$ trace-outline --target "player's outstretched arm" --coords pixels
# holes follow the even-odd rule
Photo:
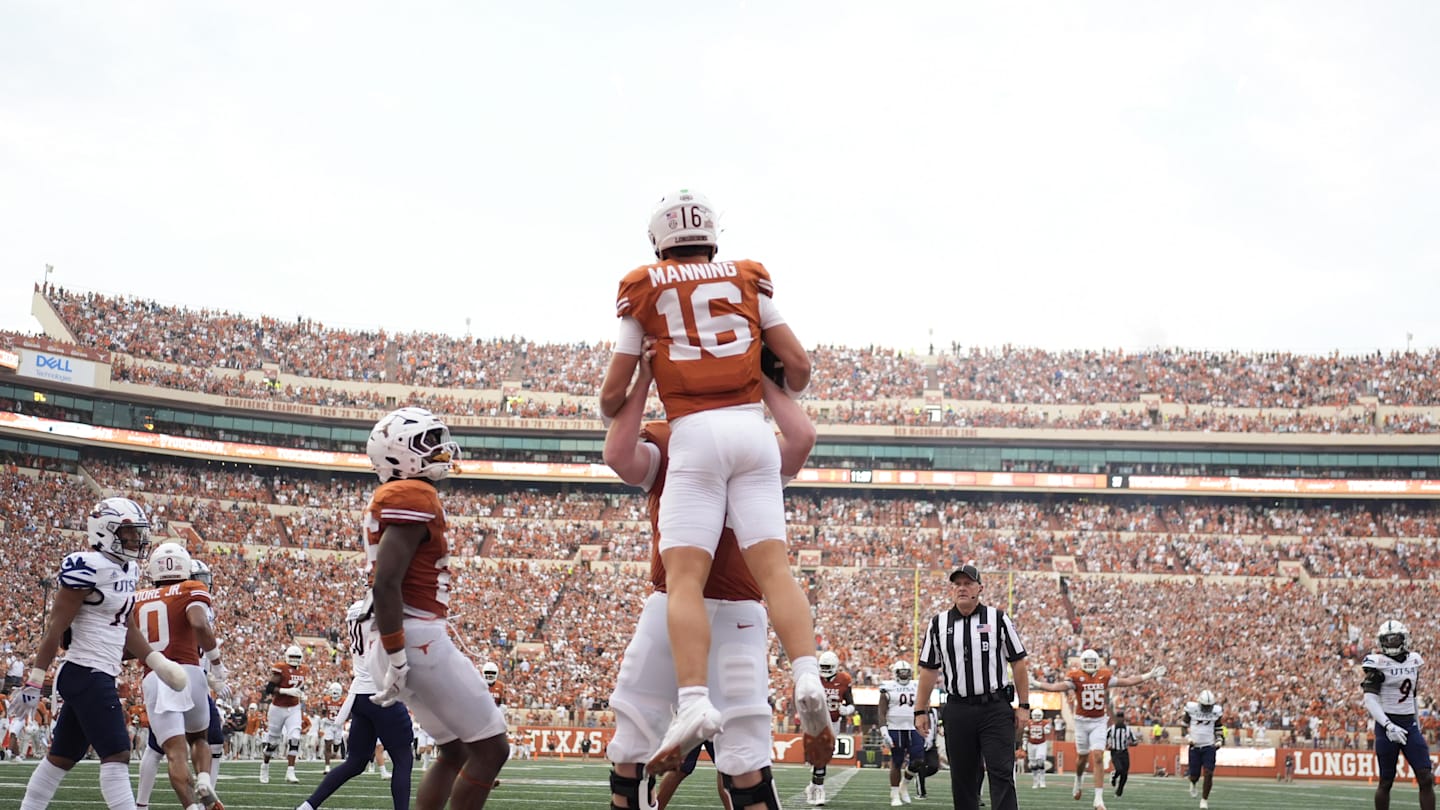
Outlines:
[[[1056,683],[1052,683],[1036,680],[1029,684],[1030,688],[1047,692],[1067,692],[1072,691],[1074,687],[1072,682],[1068,680]]]
[[[782,323],[765,329],[762,333],[762,339],[783,365],[787,389],[796,393],[803,391],[809,384],[812,369],[810,357],[799,340],[787,324]]]
[[[638,359],[636,380],[608,428],[603,453],[604,462],[627,484],[641,485],[650,474],[654,459],[654,451],[639,437],[652,374],[649,358],[654,355],[653,340],[649,340],[644,352]]]
[[[784,393],[779,386],[767,378],[762,378],[764,402],[769,409],[780,432],[779,441],[781,456],[781,475],[794,476],[802,469],[816,441],[818,431],[800,404]]]

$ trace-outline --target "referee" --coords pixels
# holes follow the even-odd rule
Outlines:
[[[977,810],[982,767],[988,772],[993,810],[1018,810],[1013,771],[1017,727],[1027,721],[1030,712],[1027,652],[1009,616],[1000,609],[980,604],[981,576],[976,566],[967,563],[951,573],[953,608],[930,618],[922,649],[915,711],[917,728],[922,735],[928,732],[930,694],[943,674],[943,690],[948,696],[941,715],[946,729],[946,749],[951,768],[952,798],[956,810]],[[1011,700],[1018,695],[1018,708],[1011,709]]]
[[[1107,732],[1106,747],[1110,751],[1112,768],[1111,784],[1115,789],[1115,794],[1117,798],[1122,796],[1130,768],[1130,755],[1129,748],[1137,742],[1137,738],[1128,727],[1123,712],[1115,712],[1113,723]]]

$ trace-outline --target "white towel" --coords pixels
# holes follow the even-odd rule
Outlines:
[[[162,712],[184,712],[193,708],[195,704],[188,688],[182,692],[172,689],[157,677],[156,682],[158,689],[158,693],[156,697],[156,710]]]

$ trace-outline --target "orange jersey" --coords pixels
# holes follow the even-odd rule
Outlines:
[[[1049,735],[1049,721],[1045,720],[1029,720],[1026,726],[1026,739],[1029,744],[1036,745],[1047,742]]]
[[[1104,718],[1108,716],[1108,687],[1113,675],[1110,670],[1103,668],[1092,674],[1079,669],[1073,669],[1067,673],[1066,678],[1074,685],[1076,713],[1078,716],[1090,718]]]
[[[262,714],[258,711],[247,711],[245,729],[245,733],[253,736],[260,733],[262,721]]]
[[[621,280],[617,296],[617,317],[635,317],[646,335],[658,337],[652,364],[659,395],[666,408],[667,418],[672,420],[694,412],[762,401],[760,361],[761,347],[760,296],[773,297],[773,287],[768,273],[761,263],[746,260],[703,263],[684,263],[668,260],[634,269]]]
[[[831,720],[836,721],[840,719],[840,705],[853,704],[853,697],[851,693],[852,677],[848,672],[839,671],[831,678],[822,678],[821,682],[826,698]]]
[[[170,660],[180,664],[200,665],[200,656],[198,642],[187,612],[191,604],[208,608],[212,602],[211,597],[204,585],[197,581],[188,580],[136,592],[135,615],[138,626],[153,648],[161,652]]]
[[[136,703],[127,707],[127,715],[132,726],[148,727],[148,714],[144,703]]]
[[[327,694],[321,697],[321,712],[324,719],[333,720],[339,715],[340,710],[344,704],[346,699],[344,695],[338,698],[332,698]]]
[[[284,662],[278,662],[271,665],[272,675],[279,672],[280,678],[276,685],[276,689],[287,688],[301,688],[307,676],[304,665],[294,666]],[[273,698],[273,705],[281,708],[296,706],[301,701],[298,697],[291,695],[284,695],[276,693]]]
[[[429,534],[420,544],[401,583],[405,615],[423,618],[445,618],[448,614],[450,575],[448,568],[449,558],[444,511],[435,488],[429,481],[410,479],[393,481],[381,485],[374,493],[366,509],[365,522],[367,559],[373,564],[378,554],[379,544],[386,526],[401,524],[424,524]]]
[[[742,555],[735,534],[726,526],[721,533],[703,593],[704,598],[732,601],[761,601],[763,596]],[[660,452],[660,465],[647,495],[649,512],[652,526],[651,573],[652,585],[656,591],[666,592],[665,569],[658,548],[660,538],[659,523],[660,498],[663,491],[666,471],[668,467],[668,444],[670,437],[670,425],[665,422],[653,422],[645,425],[642,431],[642,438],[656,445]]]
[[[494,683],[488,685],[492,697],[497,705],[503,705],[505,702],[506,690],[504,684],[498,680]]]

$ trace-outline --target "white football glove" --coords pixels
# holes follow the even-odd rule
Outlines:
[[[1388,722],[1384,727],[1384,731],[1387,738],[1397,745],[1403,746],[1407,743],[1408,735],[1407,730],[1399,726],[1393,722]]]
[[[232,697],[232,691],[227,682],[228,672],[226,668],[222,663],[216,661],[212,663],[206,678],[210,689],[214,693],[218,700],[227,701]]]
[[[890,731],[888,726],[881,726],[879,730],[885,744],[890,745],[891,741]]]
[[[189,681],[188,676],[183,667],[168,659],[160,651],[152,651],[145,659],[146,665],[171,689],[177,691],[183,691],[188,687]]]
[[[304,693],[302,689],[298,687],[286,687],[277,689],[276,692],[279,694],[303,699]]]
[[[842,704],[839,708],[839,713],[842,719],[847,719],[853,715],[855,711],[854,706],[850,704]]]
[[[381,691],[371,696],[371,701],[379,706],[388,707],[398,702],[400,693],[404,688],[408,673],[408,661],[405,651],[402,649],[395,652],[387,653],[388,665],[383,681]]]
[[[1164,665],[1160,665],[1153,668],[1145,674],[1145,679],[1149,680],[1157,679],[1166,675],[1167,669]]]

